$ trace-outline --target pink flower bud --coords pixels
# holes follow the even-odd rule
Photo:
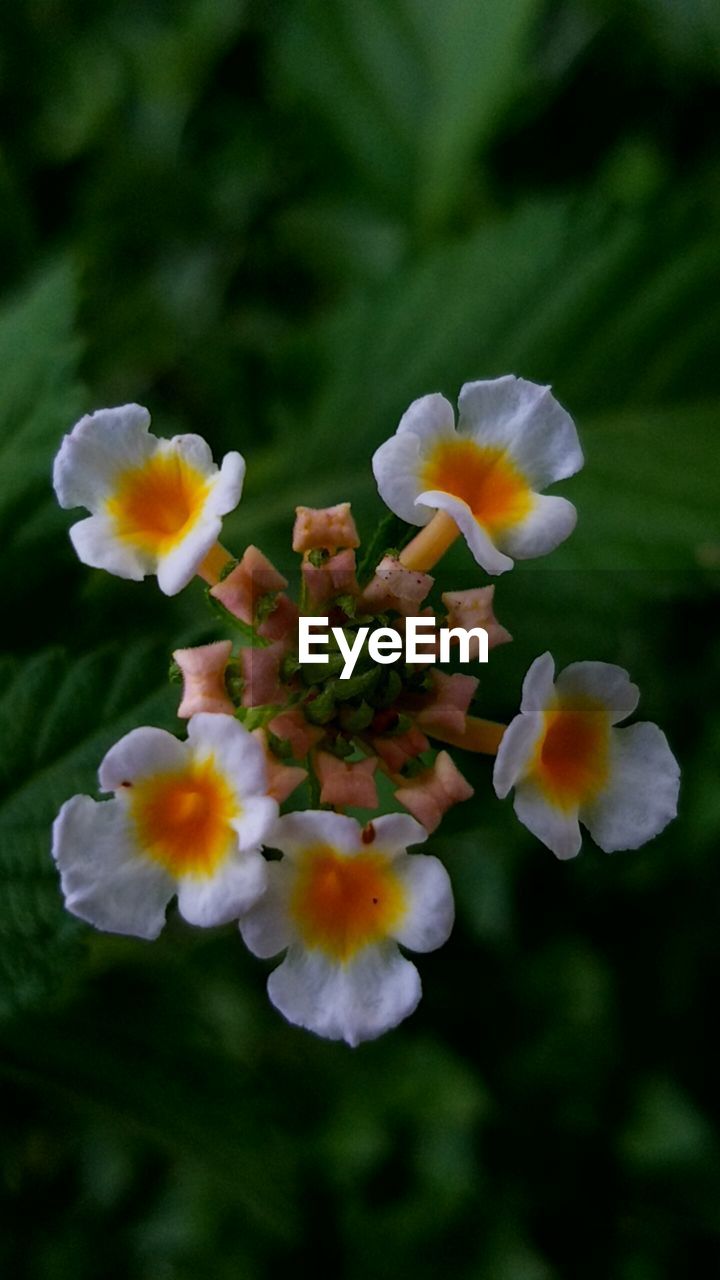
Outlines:
[[[324,728],[317,726],[311,725],[306,719],[300,707],[293,707],[278,713],[269,723],[269,728],[279,739],[289,742],[294,758],[300,759],[306,756],[313,746],[317,744],[324,735]]]
[[[459,771],[447,752],[441,751],[431,767],[403,783],[395,792],[396,799],[431,833],[436,829],[446,811],[456,803],[468,799],[474,794],[474,790]]]
[[[386,555],[377,567],[373,578],[363,592],[362,603],[371,612],[375,613],[393,609],[405,615],[418,616],[420,606],[427,596],[435,580],[430,575],[405,568],[398,559]]]
[[[239,658],[245,683],[242,696],[242,705],[251,707],[284,702],[287,695],[280,685],[280,665],[285,652],[285,645],[279,641],[265,648],[247,647],[240,650]]]
[[[484,628],[488,634],[488,650],[511,641],[513,636],[496,620],[493,610],[494,585],[461,591],[444,593],[441,598],[448,611],[446,624],[448,628],[461,627],[468,630],[478,627]],[[479,654],[479,643],[476,638],[471,638],[469,656],[476,659]]]
[[[360,542],[351,512],[350,503],[344,502],[328,508],[316,509],[297,506],[292,545],[294,551],[303,553],[317,549],[333,552],[343,548],[357,548]]]
[[[284,592],[277,596],[275,607],[265,620],[257,626],[257,631],[260,636],[271,641],[282,640],[286,648],[291,647],[297,643],[297,627],[299,611],[296,605]]]
[[[183,697],[177,713],[180,718],[188,718],[197,713],[204,712],[233,715],[235,709],[225,687],[225,672],[232,650],[232,643],[228,640],[215,642],[206,645],[176,650],[172,656],[183,674]]]
[[[462,732],[465,726],[465,718],[472,698],[478,684],[477,678],[459,673],[449,674],[435,670],[432,674],[433,689],[429,700],[416,714],[416,722],[423,730],[432,736],[434,730],[445,731]]]
[[[325,564],[317,567],[312,565],[309,560],[304,560],[302,567],[302,574],[307,587],[310,600],[316,606],[326,603],[331,597],[341,594],[358,595],[359,589],[355,573],[355,553],[353,549],[347,548],[330,557]]]
[[[428,750],[430,745],[426,736],[416,727],[412,726],[406,733],[383,737],[378,736],[373,739],[373,747],[377,754],[392,773],[399,773],[408,760],[415,758],[424,751]]]
[[[258,600],[264,595],[282,590],[289,584],[259,549],[251,544],[245,551],[241,560],[226,578],[211,588],[210,594],[221,602],[228,611],[249,625],[253,625]]]
[[[288,797],[307,777],[307,770],[297,766],[286,765],[278,760],[268,745],[266,732],[259,727],[252,734],[260,743],[265,754],[268,782],[267,793],[281,805]]]
[[[378,807],[378,799],[376,786],[373,776],[377,763],[375,759],[370,758],[349,764],[326,752],[318,752],[315,762],[316,773],[321,784],[320,801],[341,808],[349,806],[374,809]]]

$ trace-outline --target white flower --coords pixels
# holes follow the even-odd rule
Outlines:
[[[218,538],[222,517],[238,504],[245,474],[245,462],[238,452],[227,453],[219,470],[204,439],[192,433],[161,440],[149,432],[150,415],[145,408],[132,404],[117,408],[100,410],[81,419],[64,439],[54,463],[53,482],[60,506],[67,508],[83,506],[93,514],[71,527],[70,536],[81,562],[136,581],[156,572],[162,592],[174,595],[188,583]]]
[[[580,820],[600,847],[607,852],[638,847],[662,831],[676,814],[680,771],[663,732],[654,724],[645,722],[622,728],[612,727],[635,711],[640,693],[621,667],[599,662],[581,662],[569,665],[554,682],[554,661],[548,652],[534,661],[525,678],[520,713],[509,725],[499,747],[494,770],[494,787],[500,799],[515,787],[514,806],[518,819],[561,859],[572,858],[581,848]]]
[[[258,956],[269,958],[287,947],[287,956],[267,981],[271,1001],[288,1020],[330,1039],[345,1039],[351,1046],[378,1036],[413,1012],[422,994],[419,975],[414,965],[400,954],[397,943],[420,952],[433,950],[446,942],[453,924],[453,902],[449,876],[435,857],[406,854],[406,846],[426,840],[427,831],[412,818],[397,814],[380,817],[364,829],[351,817],[323,811],[310,811],[281,817],[270,841],[285,854],[281,861],[268,863],[268,891],[239,923],[247,946]]]
[[[128,733],[108,751],[99,769],[100,790],[114,793],[114,798],[99,802],[77,794],[62,806],[53,828],[53,854],[60,871],[65,904],[73,914],[103,930],[154,939],[163,927],[167,903],[176,892],[180,913],[192,924],[211,926],[237,919],[266,889],[266,863],[259,849],[278,814],[278,804],[268,796],[263,748],[243,726],[229,716],[201,713],[188,720],[188,741],[182,742],[164,730],[144,726]]]
[[[457,524],[477,562],[491,575],[513,568],[513,559],[533,558],[551,551],[571,533],[576,523],[576,510],[565,498],[540,495],[537,491],[578,471],[584,462],[574,423],[547,388],[510,375],[494,380],[465,383],[459,395],[459,422],[456,430],[452,405],[440,394],[427,395],[415,401],[403,415],[395,435],[376,450],[372,464],[381,497],[393,512],[410,524],[426,525],[436,510],[443,510]]]

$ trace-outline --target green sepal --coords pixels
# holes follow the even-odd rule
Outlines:
[[[409,779],[416,777],[428,768],[427,764],[422,761],[419,757],[408,759],[403,765],[400,772],[403,777]]]
[[[385,736],[392,737],[399,736],[408,732],[413,726],[413,721],[411,717],[403,713],[398,713],[397,718],[397,723],[390,729],[385,732]]]
[[[262,625],[272,613],[276,607],[278,591],[272,591],[261,596],[256,603],[255,610],[255,627]]]
[[[397,671],[389,669],[379,671],[380,678],[373,690],[368,696],[368,700],[375,709],[381,709],[391,706],[396,700],[402,691],[403,685],[402,679]]]
[[[339,711],[339,720],[342,727],[346,732],[352,734],[361,732],[371,724],[374,716],[374,709],[364,700],[357,706],[343,705]]]
[[[284,683],[289,683],[301,669],[301,665],[295,653],[287,653],[282,659],[280,667],[280,676]]]
[[[344,660],[340,652],[328,654],[328,660],[324,663],[316,662],[299,664],[299,668],[303,681],[307,686],[323,684],[338,675],[344,666]]]
[[[383,672],[380,667],[374,666],[367,671],[347,679],[340,679],[335,682],[334,696],[338,702],[347,702],[356,697],[369,699],[371,694],[383,676]]]
[[[283,708],[276,704],[267,704],[254,707],[238,707],[234,716],[250,731],[259,728],[264,728]]]
[[[245,681],[239,663],[231,660],[226,666],[224,678],[225,685],[228,695],[236,706],[240,704],[245,685]]]
[[[335,716],[336,704],[332,686],[326,686],[314,699],[304,701],[303,710],[306,717],[311,723],[318,725],[327,724]]]
[[[408,692],[417,693],[429,693],[433,690],[432,670],[428,668],[420,672],[406,672],[406,684]]]
[[[349,618],[354,619],[356,614],[357,604],[357,598],[348,593],[346,593],[335,597],[334,602],[335,606],[341,610]]]
[[[218,576],[220,582],[224,581],[233,571],[237,567],[240,562],[237,557],[233,557],[226,562],[221,569]]]
[[[267,738],[269,747],[277,758],[283,760],[293,759],[293,753],[291,745],[288,739],[282,738],[268,729]]]

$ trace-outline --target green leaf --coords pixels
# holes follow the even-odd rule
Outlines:
[[[476,157],[491,134],[503,107],[511,100],[525,71],[529,30],[539,8],[537,0],[447,0],[442,4],[430,4],[418,0],[407,7],[422,43],[422,52],[430,93],[426,92],[417,188],[418,223],[425,233],[439,229],[460,206],[474,171]]]
[[[0,700],[0,732],[3,742],[0,787],[0,1013],[6,1013],[40,999],[63,979],[66,962],[72,955],[83,930],[64,910],[50,852],[51,824],[62,803],[76,792],[97,793],[96,771],[107,748],[132,727],[149,723],[176,729],[174,691],[163,687],[164,657],[144,643],[122,653],[111,649],[85,656],[73,664],[62,651],[44,652],[28,660],[6,665],[7,684]]]
[[[0,527],[3,531],[26,506],[28,497],[44,492],[50,500],[51,467],[62,433],[71,427],[81,407],[81,394],[76,378],[78,345],[73,336],[75,289],[71,269],[65,261],[45,272],[22,293],[0,310],[0,364],[4,391],[0,399]]]
[[[382,200],[401,200],[415,146],[414,125],[422,100],[423,81],[418,75],[418,57],[401,4],[370,0],[361,9],[345,0],[329,5],[319,0],[302,0],[295,8],[278,50],[277,77],[286,93],[299,97],[335,139],[351,164]]]
[[[554,386],[557,395],[582,425],[583,410],[595,414],[631,404],[638,407],[718,396],[717,366],[707,360],[707,333],[716,317],[720,270],[717,252],[717,220],[696,227],[693,186],[678,194],[659,231],[653,230],[654,211],[617,212],[600,192],[591,200],[535,199],[463,236],[418,253],[387,279],[364,290],[329,316],[317,335],[332,373],[311,413],[312,433],[293,454],[293,487],[304,471],[314,482],[331,446],[341,434],[343,466],[329,476],[344,495],[357,492],[362,474],[371,487],[371,451],[395,430],[401,414],[418,395],[440,390],[454,402],[463,381],[511,372]]]
[[[82,393],[76,377],[78,345],[74,337],[75,286],[69,265],[63,261],[34,280],[17,298],[0,309],[0,371],[4,391],[0,399],[0,533],[4,549],[0,564],[0,587],[6,618],[4,645],[24,647],[33,628],[33,614],[40,600],[42,613],[52,608],[51,596],[57,592],[63,564],[71,558],[67,534],[69,516],[60,509],[52,489],[52,463],[63,436],[83,412]]]
[[[536,0],[448,0],[440,6],[423,0],[366,0],[362,7],[348,0],[328,5],[319,0],[298,2],[279,49],[279,70],[285,92],[289,87],[317,117],[380,203],[400,207],[426,236],[462,209],[463,198],[474,181],[474,159],[489,137],[501,111],[522,83],[528,33],[539,6]]]
[[[290,1238],[297,1224],[289,1196],[294,1160],[284,1136],[274,1125],[271,1089],[260,1082],[260,1072],[245,1048],[242,1056],[229,1053],[218,1037],[209,1034],[199,1007],[202,998],[178,964],[143,966],[142,1000],[134,1000],[139,976],[130,963],[122,973],[125,991],[110,981],[105,989],[91,986],[82,1005],[20,1018],[2,1028],[0,1073],[5,1081],[19,1081],[53,1098],[58,1110],[70,1103],[73,1112],[119,1126],[125,1140],[133,1133],[170,1152],[176,1162],[189,1158],[217,1192],[230,1187],[234,1203],[250,1221],[272,1231],[275,1238]]]
[[[553,567],[559,570],[569,568],[616,570],[619,577],[624,571],[695,570],[720,566],[720,450],[717,439],[720,426],[720,401],[706,404],[680,404],[671,408],[621,411],[588,422],[582,435],[586,456],[585,468],[563,487],[579,510],[578,530],[553,556]]]

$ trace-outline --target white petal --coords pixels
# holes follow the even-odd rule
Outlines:
[[[179,457],[203,476],[214,477],[217,473],[217,467],[214,461],[211,449],[207,442],[199,435],[192,433],[184,433],[168,439],[162,438],[158,440],[158,453],[164,457]]]
[[[257,849],[234,853],[221,865],[213,876],[184,876],[178,883],[178,906],[181,914],[189,923],[204,927],[218,926],[237,919],[257,902],[265,890],[267,882],[267,864]]]
[[[459,399],[460,416],[459,427],[460,434],[470,435],[479,443],[505,448],[533,488],[541,489],[553,482],[573,475],[582,467],[584,459],[573,421],[552,395],[551,389],[511,375],[494,380],[469,383],[463,386]]]
[[[244,942],[252,953],[261,958],[271,958],[289,946],[296,936],[290,919],[289,900],[294,878],[292,868],[284,861],[266,863],[267,886],[264,894],[250,909],[238,923]]]
[[[514,807],[518,819],[552,851],[561,859],[568,859],[577,855],[581,847],[581,835],[578,820],[577,810],[568,812],[557,808],[549,802],[540,788],[530,780],[519,782],[515,790]]]
[[[412,433],[425,442],[431,449],[438,440],[453,438],[455,434],[455,416],[453,406],[440,393],[433,393],[416,399],[403,414],[397,429],[398,434]]]
[[[394,942],[366,948],[351,964],[343,965],[334,964],[319,952],[309,952],[291,945],[285,960],[269,977],[268,992],[273,1005],[291,1022],[332,1040],[344,1039],[351,1046],[375,1038],[396,1025],[415,1010],[421,996],[420,978],[415,966],[400,955]]]
[[[148,574],[155,571],[155,559],[143,551],[118,537],[110,520],[104,513],[90,516],[70,526],[69,536],[80,561],[90,567],[102,569],[122,578],[139,582]]]
[[[493,783],[496,794],[501,799],[505,798],[513,786],[525,776],[539,738],[543,730],[543,718],[539,713],[521,714],[512,720],[503,734],[497,754],[493,772]]]
[[[418,821],[406,814],[391,813],[372,820],[376,835],[373,845],[365,846],[370,851],[374,848],[381,849],[390,854],[405,850],[409,847],[427,840],[428,832]]]
[[[54,463],[53,482],[60,506],[67,508],[83,506],[92,512],[96,512],[114,489],[117,476],[123,471],[143,464],[156,448],[158,440],[148,432],[150,417],[148,410],[134,403],[116,408],[100,410],[82,418],[64,438]]]
[[[555,666],[551,653],[547,652],[534,660],[527,672],[523,684],[521,705],[520,709],[522,714],[543,713],[554,696],[554,680]]]
[[[208,510],[214,514],[222,516],[234,510],[241,498],[246,469],[245,460],[239,452],[233,451],[225,455],[217,476],[214,481],[208,501]]]
[[[161,772],[177,770],[186,766],[189,758],[186,745],[165,730],[153,727],[138,727],[125,735],[107,752],[99,768],[99,784],[102,791],[115,791],[126,782],[133,783]]]
[[[519,523],[505,530],[498,536],[503,548],[516,559],[531,559],[547,554],[563,542],[574,530],[577,520],[577,512],[572,503],[561,497],[555,496],[533,495],[533,505],[528,515]]]
[[[166,907],[174,892],[174,884],[163,868],[142,856],[133,844],[124,809],[115,799],[97,803],[86,796],[75,796],[63,805],[53,827],[53,855],[61,872],[61,882],[67,910],[101,930],[151,939],[157,937],[164,925]]]
[[[268,837],[267,843],[291,857],[301,851],[318,843],[327,844],[337,852],[351,855],[365,850],[361,843],[361,825],[353,818],[332,812],[307,810],[303,812],[294,812],[280,817]]]
[[[419,436],[411,432],[394,435],[377,449],[372,460],[373,473],[382,499],[389,509],[406,522],[415,525],[425,525],[432,516],[432,511],[415,505],[417,497],[422,488],[421,476],[424,459],[423,444]]]
[[[581,817],[599,847],[608,852],[637,848],[656,835],[676,816],[680,774],[679,767],[663,732],[654,723],[642,722],[629,727],[611,730],[610,759],[610,779],[607,787],[594,803],[583,807]]]
[[[267,795],[245,797],[241,802],[242,809],[241,816],[230,823],[237,835],[240,849],[245,850],[268,844],[279,813],[279,806],[276,800]]]
[[[191,717],[188,722],[188,740],[194,757],[200,760],[212,756],[219,770],[226,778],[240,798],[267,794],[267,768],[261,743],[241,723],[230,716],[202,712]]]
[[[639,689],[630,679],[628,673],[617,665],[592,661],[584,661],[571,664],[560,673],[556,682],[556,689],[561,698],[585,697],[597,700],[607,707],[611,717],[610,723],[614,724],[626,718],[636,709],[639,699]]]
[[[219,516],[204,514],[192,526],[186,535],[168,553],[158,557],[157,564],[158,585],[163,593],[169,596],[175,595],[191,581],[205,557],[217,540],[221,527],[221,521]]]
[[[445,943],[450,935],[454,921],[454,905],[451,883],[446,869],[437,857],[425,855],[408,855],[398,859],[393,865],[393,870],[402,883],[408,898],[408,910],[394,936],[398,942],[414,951],[423,952],[432,951]]]
[[[468,505],[463,500],[442,491],[423,491],[417,498],[418,504],[422,503],[432,510],[444,510],[455,521],[465,538],[469,548],[475,559],[487,573],[495,575],[513,568],[513,561],[498,549],[483,526],[475,518]]]

